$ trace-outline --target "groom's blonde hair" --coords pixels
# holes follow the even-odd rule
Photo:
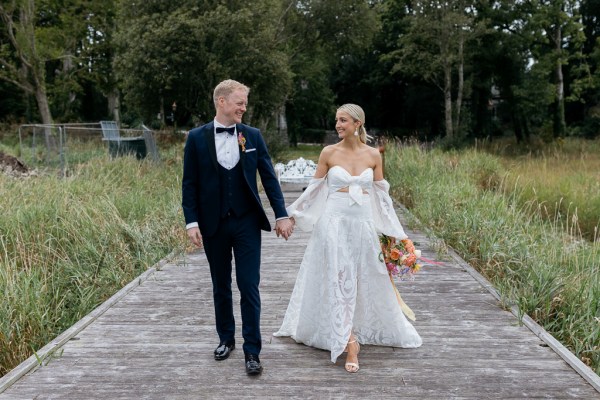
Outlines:
[[[216,109],[218,99],[221,97],[227,98],[230,94],[237,90],[242,90],[248,95],[250,91],[249,87],[237,81],[230,79],[221,82],[215,87],[213,95],[213,99]]]

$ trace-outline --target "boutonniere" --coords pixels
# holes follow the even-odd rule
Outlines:
[[[238,134],[238,143],[241,147],[243,152],[247,151],[246,150],[245,146],[246,140],[244,136],[243,137],[243,132],[240,131]]]

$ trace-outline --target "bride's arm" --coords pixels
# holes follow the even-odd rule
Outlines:
[[[377,150],[376,165],[374,171],[373,194],[370,196],[375,226],[377,231],[386,235],[394,237],[399,240],[404,239],[408,237],[405,232],[398,218],[393,206],[393,202],[389,194],[390,185],[383,177],[382,157]]]
[[[390,184],[384,179],[373,182],[373,195],[370,196],[374,222],[377,232],[394,237],[399,240],[404,239],[408,237],[405,232],[398,218],[393,206],[393,202],[389,194]]]
[[[320,155],[316,171],[308,186],[296,201],[289,206],[286,210],[292,221],[296,225],[303,231],[311,231],[314,225],[321,215],[327,198],[328,190],[326,182],[326,178],[328,170],[328,161],[331,148],[325,147],[322,151]]]
[[[322,149],[320,154],[317,166],[314,177],[314,179],[318,179],[323,178],[327,175],[329,168],[329,162],[330,156],[332,152],[332,146],[327,146]]]

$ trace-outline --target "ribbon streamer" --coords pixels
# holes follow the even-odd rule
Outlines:
[[[393,279],[393,276],[388,271],[388,275],[390,278],[390,280],[395,292],[398,303],[402,311],[406,316],[409,320],[415,321],[416,317],[414,313],[402,299]]]
[[[445,264],[446,263],[434,261],[426,258],[424,257],[419,257],[419,260],[421,260],[425,262],[426,264],[430,264],[444,266]]]

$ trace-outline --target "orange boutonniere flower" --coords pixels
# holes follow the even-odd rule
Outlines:
[[[243,152],[247,151],[246,150],[245,146],[246,140],[244,136],[243,137],[243,132],[240,131],[238,134],[238,143],[241,147]]]

